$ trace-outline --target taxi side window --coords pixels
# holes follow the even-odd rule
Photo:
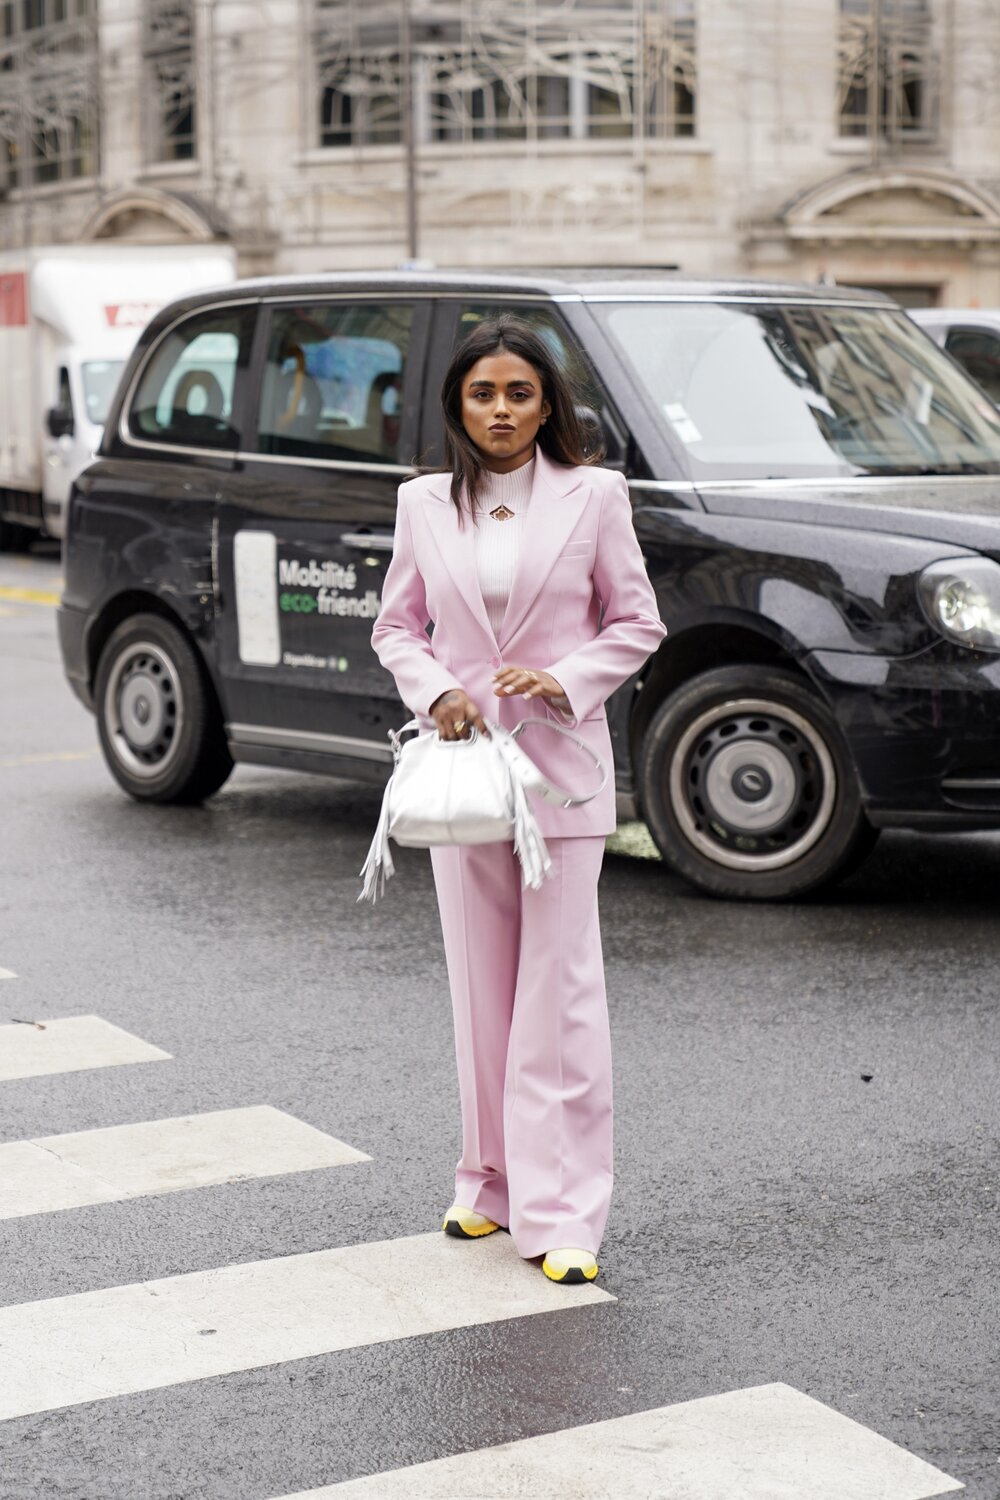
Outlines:
[[[260,453],[323,459],[355,460],[368,463],[397,463],[405,370],[414,308],[406,303],[347,303],[339,302],[274,308],[258,413],[257,446]]]
[[[175,328],[161,341],[143,373],[129,412],[128,429],[138,438],[188,447],[233,450],[239,446],[239,435],[233,424],[233,409],[238,371],[246,361],[252,317],[247,309],[227,309],[196,315]]]

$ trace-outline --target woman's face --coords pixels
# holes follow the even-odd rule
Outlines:
[[[541,379],[535,368],[520,356],[504,351],[480,358],[467,372],[462,383],[462,423],[467,434],[479,451],[487,468],[497,472],[507,472],[528,461],[540,426],[550,413],[550,404],[544,399]]]

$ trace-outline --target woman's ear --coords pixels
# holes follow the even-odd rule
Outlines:
[[[547,400],[543,400],[541,408],[541,421],[543,424],[551,413],[552,409],[551,403]]]

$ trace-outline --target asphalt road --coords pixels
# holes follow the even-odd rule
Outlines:
[[[771,1382],[784,1382],[939,1467],[980,1500],[1000,1497],[1000,1252],[998,1248],[1000,836],[930,837],[894,834],[846,886],[806,905],[749,907],[702,899],[648,858],[609,852],[602,880],[602,910],[616,1068],[616,1189],[599,1282],[617,1301],[376,1344],[0,1422],[1,1500],[260,1500],[499,1443]],[[47,593],[58,591],[59,555],[37,550],[30,558],[0,557],[0,969],[0,1023],[94,1013],[171,1054],[171,1061],[0,1082],[0,1142],[267,1103],[367,1153],[366,1165],[267,1177],[0,1221],[0,1308],[249,1261],[433,1232],[448,1201],[458,1144],[458,1108],[444,970],[428,863],[422,852],[404,853],[384,904],[356,907],[357,875],[377,812],[377,793],[337,782],[242,767],[204,808],[146,809],[126,800],[103,767],[93,723],[63,682]]]

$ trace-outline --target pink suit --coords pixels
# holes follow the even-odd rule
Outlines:
[[[606,1222],[612,1186],[611,1058],[597,907],[597,885],[605,837],[615,828],[615,790],[612,776],[604,792],[583,807],[565,809],[534,803],[554,865],[541,891],[523,890],[512,843],[432,850],[453,1006],[463,1125],[463,1152],[457,1168],[455,1201],[508,1225],[522,1257],[569,1245],[597,1252]],[[538,450],[519,559],[499,638],[491,630],[477,579],[473,523],[467,515],[462,526],[450,498],[450,474],[422,475],[400,486],[395,545],[371,641],[408,707],[429,725],[429,707],[441,693],[458,685],[487,717],[511,729],[522,717],[546,716],[575,728],[611,770],[613,755],[603,702],[643,664],[665,634],[635,535],[625,479],[612,470],[557,465]],[[575,792],[586,788],[585,758],[559,735],[528,730],[521,743],[550,780]],[[573,711],[569,717],[540,700],[494,697],[491,678],[503,664],[547,670],[562,684]]]

